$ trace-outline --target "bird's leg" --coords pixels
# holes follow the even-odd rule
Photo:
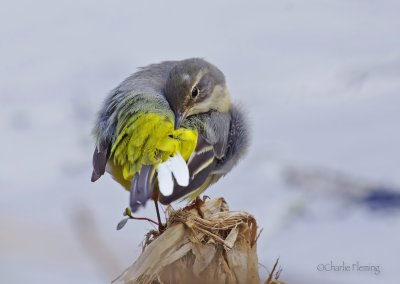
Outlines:
[[[156,211],[158,222],[159,232],[161,233],[165,230],[165,226],[162,223],[159,210],[158,201],[156,200],[154,200]]]
[[[204,202],[200,197],[196,197],[195,202],[194,200],[194,205],[199,215],[202,219],[204,219],[204,215],[201,209],[201,207],[204,203]]]

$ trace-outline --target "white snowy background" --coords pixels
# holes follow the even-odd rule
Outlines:
[[[281,279],[290,283],[394,283],[400,279],[400,216],[398,210],[369,210],[364,204],[344,197],[340,188],[327,193],[323,188],[285,183],[284,173],[287,167],[345,174],[363,182],[389,185],[396,190],[400,184],[400,2],[395,0],[213,1],[101,1],[97,0],[71,1],[2,1],[0,13],[0,283],[109,283],[140,254],[140,242],[151,225],[145,222],[129,222],[121,232],[114,229],[128,203],[128,194],[107,175],[94,184],[90,182],[93,142],[90,133],[95,114],[107,92],[140,66],[164,60],[203,57],[220,67],[225,73],[233,97],[246,107],[252,128],[252,145],[248,156],[234,171],[206,193],[212,197],[224,196],[233,210],[244,210],[254,214],[263,230],[258,243],[259,262],[270,269],[278,256],[283,270]],[[380,275],[369,272],[319,272],[316,265],[331,262],[338,264],[380,265]],[[153,206],[149,206],[138,214],[155,218]],[[268,272],[260,266],[261,275],[265,279]]]

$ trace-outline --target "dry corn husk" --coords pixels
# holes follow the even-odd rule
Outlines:
[[[230,212],[224,199],[220,198],[206,201],[201,208],[204,215],[204,219],[199,216],[196,209],[183,209],[175,211],[171,208],[167,210],[169,218],[166,230],[160,236],[155,232],[150,232],[146,238],[144,250],[137,260],[116,279],[115,283],[163,283],[167,284],[178,283],[188,283],[192,284],[203,283],[245,284],[260,283],[258,271],[258,260],[256,252],[256,234],[257,228],[255,219],[246,212]]]

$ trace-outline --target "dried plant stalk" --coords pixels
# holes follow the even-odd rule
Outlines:
[[[178,283],[189,283],[193,284],[202,283],[220,283],[245,284],[260,283],[258,271],[258,260],[256,252],[256,236],[257,228],[255,219],[246,212],[230,212],[224,199],[220,198],[206,201],[201,207],[204,218],[199,217],[196,209],[185,209],[174,211],[171,207],[167,210],[169,218],[166,230],[160,236],[155,232],[150,232],[145,242],[145,247],[139,258],[116,279],[116,283],[163,283],[167,284]]]

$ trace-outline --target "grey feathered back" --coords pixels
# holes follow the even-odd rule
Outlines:
[[[114,89],[110,93],[103,103],[102,107],[98,113],[93,132],[96,139],[96,144],[101,151],[105,146],[115,141],[115,132],[117,125],[118,113],[117,108],[122,105],[128,96],[134,96],[140,94],[144,94],[147,96],[152,96],[162,104],[168,104],[164,96],[164,87],[170,71],[179,61],[166,61],[156,64],[152,64],[141,68],[122,82]]]

